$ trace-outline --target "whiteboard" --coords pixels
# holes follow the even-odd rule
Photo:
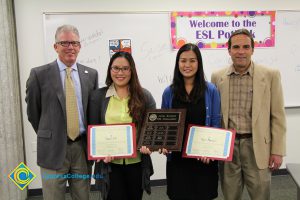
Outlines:
[[[78,27],[81,39],[82,47],[78,57],[78,62],[97,69],[99,73],[99,87],[104,86],[107,68],[110,59],[109,52],[109,40],[114,39],[131,39],[132,49],[132,54],[135,60],[138,74],[142,87],[146,88],[151,92],[155,99],[158,107],[160,107],[163,90],[171,83],[175,64],[175,60],[177,51],[171,48],[170,25],[170,12],[165,12],[115,13],[110,12],[106,13],[44,13],[44,20],[45,62],[50,62],[56,59],[57,55],[53,47],[55,40],[54,36],[57,27],[66,24],[71,24]],[[294,11],[277,11],[276,16],[276,39],[274,48],[263,48],[254,50],[253,60],[258,63],[279,69],[281,73],[285,102],[285,107],[295,107],[300,106],[300,94],[299,89],[295,89],[300,85],[300,58],[300,39],[299,35],[300,27],[300,12]],[[231,60],[226,49],[201,49],[203,59],[204,71],[208,81],[213,71],[225,66],[231,64]]]

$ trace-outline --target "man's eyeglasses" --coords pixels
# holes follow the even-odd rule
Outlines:
[[[130,67],[129,66],[123,67],[112,66],[111,68],[112,72],[117,73],[121,71],[124,73],[129,73],[130,71]]]
[[[59,41],[61,42],[56,42],[56,44],[59,44],[64,47],[69,47],[70,45],[70,43],[73,47],[77,47],[80,46],[80,42],[78,41]]]

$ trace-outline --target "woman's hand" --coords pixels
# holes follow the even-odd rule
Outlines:
[[[211,160],[212,161],[213,161],[215,160],[205,157],[200,157],[202,158],[197,158],[197,160],[202,162],[206,164],[209,164]]]
[[[114,160],[114,157],[112,156],[106,156],[104,160],[104,163],[108,163]]]
[[[97,163],[101,161],[102,160],[105,162],[103,163],[108,163],[114,160],[114,157],[112,156],[107,156],[103,159],[97,159],[96,161]]]
[[[149,148],[145,147],[147,146],[143,146],[140,148],[140,152],[143,154],[147,154],[150,155],[152,153]]]
[[[171,153],[171,151],[166,150],[168,149],[163,148],[158,150],[159,154],[163,154],[166,155]]]

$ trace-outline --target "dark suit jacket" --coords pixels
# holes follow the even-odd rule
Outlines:
[[[54,62],[38,67],[32,69],[26,84],[26,92],[27,114],[29,120],[37,134],[37,164],[43,168],[54,169],[58,169],[62,167],[66,154],[67,137],[65,96],[57,62],[55,60]],[[98,76],[97,71],[77,63],[78,71],[81,85],[83,109],[84,111],[84,122],[87,126],[86,114],[89,94],[98,87]]]

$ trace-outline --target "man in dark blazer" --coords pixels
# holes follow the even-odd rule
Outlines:
[[[38,67],[32,69],[26,85],[26,93],[27,111],[28,119],[32,125],[37,135],[37,163],[41,168],[43,195],[45,200],[56,200],[65,199],[66,182],[69,182],[72,199],[85,200],[89,199],[90,178],[91,166],[87,163],[86,146],[86,132],[87,122],[86,115],[88,99],[89,94],[98,87],[98,76],[97,71],[76,62],[77,57],[81,47],[79,33],[76,27],[69,25],[63,25],[57,29],[55,36],[55,41],[54,48],[58,55],[58,59],[51,63]],[[67,68],[71,69],[71,78],[73,86],[73,98],[76,94],[76,102],[75,106],[78,110],[78,118],[79,129],[76,138],[71,138],[68,136],[65,88],[65,83]]]

